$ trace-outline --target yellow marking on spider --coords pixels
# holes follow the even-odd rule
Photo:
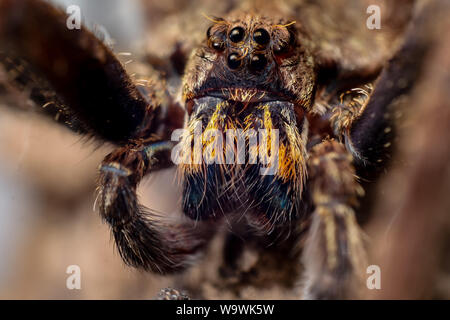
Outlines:
[[[208,20],[215,23],[220,24],[227,24],[228,22],[224,20],[216,20],[212,18],[205,14],[206,13],[201,12],[201,15],[207,19]]]
[[[242,102],[250,102],[253,97],[257,94],[257,90],[247,89],[249,90],[240,89],[236,89],[235,92],[235,99]]]
[[[321,218],[323,222],[325,231],[325,243],[327,251],[327,261],[328,267],[331,271],[336,267],[337,263],[337,254],[336,231],[336,225],[333,214],[330,209],[322,206],[317,207],[317,213]]]
[[[306,175],[306,149],[302,138],[296,127],[290,126],[285,126],[285,130],[288,141],[288,144],[279,143],[278,148],[278,157],[278,165],[277,176],[281,178],[283,182],[292,181],[292,185],[301,192]],[[273,160],[272,143],[271,139],[273,127],[272,116],[268,105],[262,105],[257,108],[264,111],[263,119],[255,117],[252,113],[244,119],[244,130],[247,131],[254,127],[266,129],[266,131],[261,132],[262,138],[258,145],[250,145],[249,153],[255,160],[257,156],[265,156],[266,162]]]
[[[203,155],[213,158],[217,155],[222,158],[218,159],[221,164],[225,163],[224,157],[225,153],[226,144],[224,143],[225,139],[222,142],[222,152],[220,152],[212,146],[216,139],[215,135],[211,137],[205,136],[205,133],[209,130],[218,130],[223,133],[228,129],[236,129],[235,123],[224,114],[222,112],[224,108],[228,105],[228,101],[224,101],[218,104],[217,104],[214,112],[210,118],[204,131],[197,132],[202,136],[198,137],[194,137],[196,127],[203,119],[196,119],[189,122],[187,129],[189,133],[187,136],[183,136],[182,141],[183,148],[182,153],[186,157],[179,166],[181,176],[186,173],[191,174],[198,173],[205,169],[205,165]],[[200,144],[196,150],[195,139],[199,139]],[[194,142],[194,150],[192,150],[192,145]],[[201,159],[195,158],[196,157],[201,157]]]
[[[183,101],[186,101],[191,99],[194,98],[194,93],[189,91],[187,88],[184,88],[183,93],[183,97],[182,95]]]
[[[347,237],[349,245],[349,256],[352,262],[352,265],[355,270],[356,274],[360,275],[365,269],[363,262],[367,260],[365,253],[362,247],[361,231],[358,226],[355,216],[354,211],[349,207],[343,205],[339,207],[340,214],[344,217],[347,233]]]
[[[293,21],[287,24],[282,25],[282,24],[273,25],[272,27],[275,28],[281,28],[290,26],[296,23],[296,21]]]
[[[46,103],[41,107],[44,108],[45,108],[52,104],[55,104],[53,103],[55,102],[51,101]]]
[[[242,54],[239,58],[238,56],[237,60],[242,60],[248,55],[249,49],[250,48],[246,47],[244,49],[244,54]],[[242,42],[242,45],[240,46],[242,46],[244,42]]]
[[[280,150],[272,150],[272,131],[273,127],[271,113],[268,105],[264,105],[259,108],[264,110],[263,120],[264,126],[265,131],[260,131],[260,137],[262,141],[259,141],[259,145],[260,157],[264,157],[266,159],[259,159],[265,161],[262,161],[272,167],[272,163],[270,163],[274,158],[274,152],[278,152]]]

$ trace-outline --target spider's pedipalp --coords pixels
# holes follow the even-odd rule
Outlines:
[[[399,110],[399,105],[402,105],[402,98],[409,94],[421,71],[423,59],[429,47],[428,39],[426,24],[430,24],[434,21],[424,19],[425,15],[419,15],[413,21],[406,33],[405,40],[401,48],[388,63],[378,79],[368,101],[359,112],[345,138],[348,148],[354,156],[356,163],[364,166],[377,168],[384,167],[386,162],[392,155],[396,126],[404,110]]]
[[[116,150],[106,157],[100,168],[99,181],[99,203],[100,213],[104,219],[110,226],[119,252],[124,261],[131,266],[163,274],[182,270],[188,266],[194,256],[198,254],[207,243],[209,238],[212,234],[212,227],[202,228],[203,225],[199,225],[194,228],[193,224],[171,223],[166,221],[156,213],[139,205],[136,193],[136,187],[146,173],[166,167],[170,165],[170,153],[173,145],[169,142],[147,142],[139,141]]]

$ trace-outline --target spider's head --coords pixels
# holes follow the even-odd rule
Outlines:
[[[300,199],[305,175],[306,143],[308,127],[304,114],[311,107],[315,85],[314,60],[303,43],[294,22],[245,14],[231,16],[226,19],[214,19],[206,34],[206,39],[194,53],[188,63],[184,79],[183,91],[188,117],[187,129],[190,137],[184,136],[181,144],[186,150],[192,147],[197,126],[200,122],[200,131],[211,129],[221,132],[223,136],[221,147],[225,153],[227,148],[238,149],[236,140],[231,147],[226,140],[226,131],[232,129],[258,133],[262,128],[268,135],[277,130],[277,149],[268,153],[277,152],[276,171],[271,175],[261,175],[259,170],[262,165],[250,162],[252,154],[260,154],[262,137],[258,138],[259,146],[253,149],[248,140],[246,146],[250,154],[245,157],[244,163],[230,163],[224,159],[224,163],[209,163],[203,159],[180,166],[185,183],[184,210],[191,217],[202,217],[220,210],[236,210],[239,205],[246,201],[254,202],[259,210],[265,211],[269,219],[287,217],[296,210]],[[199,140],[203,143],[198,152],[211,149],[211,138],[203,137]],[[218,160],[218,151],[213,149],[212,153]]]
[[[247,14],[232,14],[226,19],[218,18],[210,19],[214,22],[207,30],[205,39],[201,46],[195,50],[188,64],[184,80],[183,95],[187,103],[188,113],[192,112],[192,100],[202,96],[214,96],[229,100],[245,102],[288,101],[294,103],[297,108],[310,109],[314,87],[315,79],[313,58],[306,45],[306,38],[295,21],[269,18]]]

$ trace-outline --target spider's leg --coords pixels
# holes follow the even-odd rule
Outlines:
[[[421,73],[425,55],[429,47],[429,36],[427,32],[426,24],[432,23],[426,14],[422,14],[426,9],[426,5],[424,10],[415,10],[419,13],[412,21],[405,35],[405,40],[399,50],[388,63],[376,82],[372,93],[367,101],[348,124],[345,136],[346,145],[353,154],[356,164],[376,168],[381,168],[390,157],[393,150],[393,140],[395,136],[396,125],[404,110],[399,109],[399,105],[402,105],[402,98],[409,94]]]
[[[0,5],[0,64],[4,65],[12,81],[30,90],[30,98],[45,108],[44,112],[51,115],[68,126],[82,132],[87,132],[103,140],[124,145],[127,141],[160,132],[164,115],[168,113],[160,108],[162,103],[156,98],[154,86],[143,91],[135,85],[111,50],[82,25],[80,29],[69,29],[66,24],[68,17],[63,11],[55,8],[47,2],[38,0],[1,0]]]
[[[99,181],[99,196],[98,201],[101,215],[110,226],[116,243],[121,256],[126,263],[135,267],[164,274],[181,270],[186,267],[208,242],[214,230],[210,224],[199,222],[195,225],[188,223],[171,223],[151,210],[145,208],[139,204],[136,193],[137,186],[146,173],[169,166],[171,161],[170,157],[172,142],[137,141],[116,150],[105,158],[100,168]]]
[[[339,142],[332,140],[327,140],[312,148],[308,162],[309,186],[314,207],[311,224],[307,237],[302,259],[305,266],[304,293],[306,299],[323,299],[344,298],[356,293],[366,267],[366,256],[363,244],[361,231],[356,221],[353,208],[357,203],[357,198],[363,191],[356,181],[351,156]]]

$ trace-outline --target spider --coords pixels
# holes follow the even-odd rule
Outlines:
[[[86,29],[68,30],[64,12],[43,1],[35,0],[0,0],[0,60],[12,83],[21,89],[26,90],[43,112],[74,131],[117,146],[116,150],[106,156],[99,168],[97,202],[101,216],[109,225],[119,252],[126,264],[148,271],[164,274],[180,272],[193,264],[226,219],[245,225],[244,230],[256,237],[267,238],[275,247],[286,238],[295,240],[294,250],[302,249],[303,277],[303,297],[312,299],[355,297],[361,289],[368,264],[363,236],[355,214],[359,198],[365,193],[357,177],[373,177],[386,166],[391,153],[395,130],[393,101],[411,88],[415,75],[410,58],[420,54],[413,40],[413,31],[405,31],[411,16],[413,1],[390,4],[379,1],[390,14],[382,30],[367,30],[365,9],[372,1],[319,1],[314,4],[309,2],[247,1],[227,9],[222,17],[206,17],[210,23],[201,42],[192,47],[176,49],[164,66],[172,66],[165,76],[159,75],[145,81],[134,81],[110,49]],[[143,178],[153,172],[173,165],[172,152],[175,146],[187,149],[192,147],[193,128],[198,122],[203,131],[209,128],[225,134],[226,129],[255,130],[279,130],[277,168],[274,175],[260,175],[261,164],[250,163],[248,154],[242,164],[194,162],[177,164],[182,188],[182,210],[189,220],[170,221],[139,204],[135,190]],[[168,92],[164,80],[170,77],[183,77],[176,96]],[[172,132],[183,127],[187,133],[177,142],[171,140]],[[202,138],[201,150],[208,148],[208,139]]]

